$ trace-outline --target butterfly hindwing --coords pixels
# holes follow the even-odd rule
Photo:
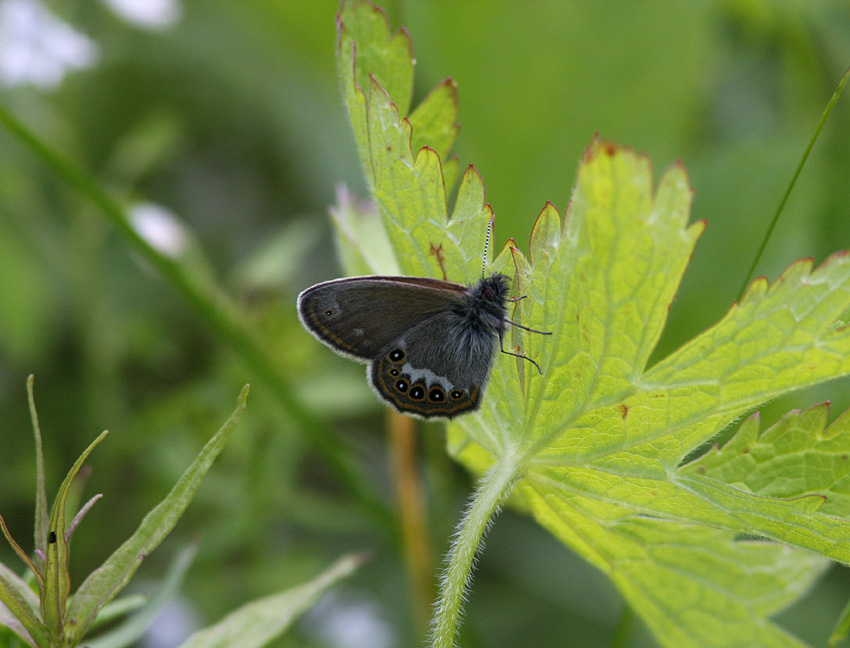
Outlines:
[[[369,368],[369,381],[379,397],[387,402],[401,412],[422,418],[439,417],[450,418],[478,408],[483,385],[474,385],[465,389],[450,383],[446,377],[437,375],[426,369],[418,369],[411,364],[404,345],[394,345],[373,362]]]
[[[470,332],[462,316],[451,311],[445,311],[434,316],[405,332],[402,338],[391,343],[373,363],[369,373],[370,382],[379,396],[401,411],[426,418],[436,416],[451,417],[477,408],[490,371],[497,338],[491,335],[481,336]]]

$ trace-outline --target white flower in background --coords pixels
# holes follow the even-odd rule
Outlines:
[[[156,615],[139,643],[145,648],[170,648],[180,645],[194,632],[199,628],[201,620],[196,610],[183,597],[178,597],[166,603]]]
[[[309,635],[316,636],[337,648],[388,648],[396,643],[392,629],[381,616],[378,606],[369,599],[354,601],[345,599],[336,593],[332,592],[323,597],[308,611],[304,620],[305,629]]]
[[[151,203],[140,203],[130,208],[130,220],[133,227],[149,244],[163,254],[175,258],[180,256],[185,252],[189,242],[189,235],[180,220],[170,211],[159,205]]]
[[[106,4],[118,15],[127,21],[141,27],[154,28],[165,28],[175,23],[181,16],[181,7],[176,0],[105,0]]]
[[[97,45],[84,35],[77,32],[69,25],[61,21],[38,0],[0,0],[0,84],[8,86],[31,84],[48,89],[56,88],[70,70],[89,68],[95,63],[98,53]]]

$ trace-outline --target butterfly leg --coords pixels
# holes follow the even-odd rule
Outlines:
[[[503,344],[503,334],[500,330],[499,334],[500,346],[500,350],[502,353],[526,360],[533,364],[537,369],[541,376],[543,372],[537,362],[525,355],[508,351],[505,350]],[[525,330],[534,331],[531,329],[527,329]],[[527,328],[521,326],[519,328]],[[512,322],[508,322],[512,324]]]
[[[553,333],[541,331],[524,326],[520,324],[507,319],[504,319],[505,322],[509,324],[530,332],[532,332],[544,335],[550,335]]]

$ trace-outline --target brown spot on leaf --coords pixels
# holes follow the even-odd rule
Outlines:
[[[620,413],[621,418],[625,420],[628,414],[629,409],[627,405],[623,404],[619,404],[617,407]]]
[[[447,274],[445,270],[444,265],[442,254],[442,243],[438,246],[435,247],[433,243],[431,243],[429,253],[435,256],[443,276],[443,280],[447,280]]]

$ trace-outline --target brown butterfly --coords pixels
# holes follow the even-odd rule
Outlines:
[[[546,334],[507,320],[507,306],[509,289],[508,277],[495,273],[469,286],[427,278],[384,276],[368,276],[339,279],[314,285],[301,293],[297,302],[299,317],[305,328],[319,340],[341,355],[369,365],[367,372],[369,382],[378,396],[402,413],[424,418],[439,417],[451,418],[478,409],[489,376],[498,341],[501,352],[528,360],[540,371],[537,363],[523,355],[504,350],[501,339],[509,324],[534,332]]]

